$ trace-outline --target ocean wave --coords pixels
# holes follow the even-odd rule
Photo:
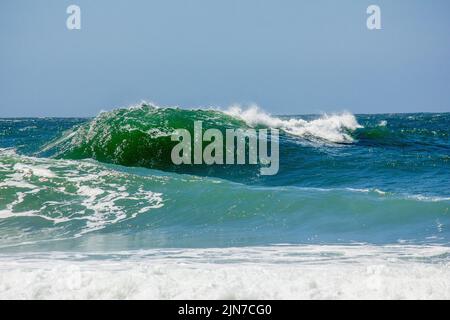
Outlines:
[[[318,118],[310,121],[298,118],[284,119],[272,116],[265,112],[256,106],[252,106],[244,110],[239,106],[232,106],[224,113],[243,120],[250,126],[264,126],[272,128],[278,128],[283,130],[288,133],[299,137],[321,139],[329,142],[340,143],[351,143],[355,141],[350,133],[362,127],[358,122],[353,114],[347,112],[331,115],[325,114]]]
[[[216,128],[223,131],[228,128],[243,128],[247,127],[244,122],[214,110],[189,110],[174,108],[160,108],[152,105],[142,104],[142,105],[100,113],[97,117],[87,123],[80,125],[66,132],[60,137],[42,147],[38,154],[48,154],[56,158],[73,159],[82,159],[91,158],[103,162],[124,165],[170,170],[184,169],[174,165],[171,159],[171,151],[178,142],[171,141],[171,135],[175,130],[180,128],[188,130],[192,133],[194,129],[194,121],[203,121],[203,129]]]
[[[448,127],[445,123],[450,120],[450,114],[440,114],[437,116],[433,114],[416,114],[412,116],[405,114],[391,114],[387,115],[366,115],[358,117],[364,127],[354,131],[352,136],[359,141],[361,145],[367,145],[414,148],[421,150],[425,147],[431,146],[448,151],[449,147],[449,131]]]
[[[0,201],[0,220],[14,218],[41,219],[52,223],[54,230],[61,231],[67,235],[77,237],[135,217],[139,214],[147,213],[154,209],[163,206],[163,195],[148,189],[147,179],[111,170],[89,161],[54,160],[17,155],[13,149],[0,150],[0,188],[1,192]],[[64,229],[63,225],[70,222],[78,226],[70,231]]]
[[[205,177],[105,164],[90,160],[80,161],[29,157],[15,154],[13,150],[0,151],[0,247],[17,246],[33,243],[78,238],[77,246],[90,245],[89,235],[109,235],[114,239],[124,232],[132,235],[122,243],[116,239],[105,245],[115,248],[139,245],[143,247],[178,246],[200,246],[204,243],[219,246],[234,244],[245,245],[269,244],[284,242],[296,243],[361,241],[375,243],[391,243],[401,239],[409,241],[447,243],[449,230],[448,198],[442,197],[403,195],[372,188],[312,188],[289,186],[252,186],[211,177]]]
[[[151,168],[176,170],[181,168],[173,165],[170,157],[172,148],[177,144],[169,139],[173,131],[180,128],[186,129],[192,133],[195,121],[202,121],[204,130],[212,127],[220,130],[256,127],[277,128],[281,129],[287,134],[306,139],[320,140],[332,143],[353,143],[351,132],[361,127],[352,114],[346,113],[338,115],[324,115],[317,119],[309,121],[294,118],[285,120],[271,116],[255,107],[251,107],[246,110],[234,107],[224,111],[210,109],[206,110],[198,109],[192,110],[173,108],[162,108],[146,104],[124,109],[118,109],[108,112],[103,112],[87,123],[68,131],[61,137],[45,145],[41,150],[40,154],[49,153],[57,158],[78,159],[91,158],[99,161],[130,166],[141,166]]]

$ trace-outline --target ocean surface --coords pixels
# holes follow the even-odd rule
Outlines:
[[[233,107],[223,111],[213,109],[195,110],[156,107],[144,104],[102,113],[94,118],[34,118],[0,119],[0,298],[337,298],[450,298],[450,113],[354,115],[350,113],[300,116],[272,116],[255,107],[244,109]],[[170,152],[175,143],[170,140],[170,135],[175,128],[193,129],[193,121],[203,121],[203,129],[276,128],[280,130],[280,170],[276,176],[262,176],[257,165],[172,165]]]

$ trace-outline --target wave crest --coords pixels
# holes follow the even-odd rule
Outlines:
[[[226,129],[233,129],[254,127],[275,128],[282,130],[285,134],[316,142],[347,143],[354,142],[351,132],[361,127],[353,114],[347,113],[331,115],[323,115],[317,119],[308,120],[297,118],[284,119],[272,116],[255,106],[248,107],[245,111],[239,107],[234,106],[225,111],[210,109],[206,110],[200,109],[191,110],[176,108],[163,108],[150,105],[144,103],[138,106],[99,113],[97,117],[86,123],[67,131],[63,136],[47,145],[41,150],[41,154],[52,155],[57,158],[72,159],[82,159],[91,158],[102,162],[122,165],[152,168],[170,171],[197,173],[197,169],[201,171],[206,169],[189,166],[175,166],[171,160],[171,152],[177,142],[171,141],[171,133],[180,128],[185,129],[193,133],[195,121],[202,121],[204,130],[211,128],[218,129],[224,133]],[[214,174],[210,170],[221,171],[220,166],[206,168],[208,175]],[[239,168],[247,170],[252,174],[259,171],[247,168]]]
[[[294,118],[286,119],[275,117],[263,111],[255,105],[243,110],[240,106],[232,106],[224,113],[243,120],[250,126],[264,126],[281,129],[287,133],[293,135],[306,138],[314,138],[336,143],[352,143],[354,140],[350,134],[353,131],[362,127],[358,122],[353,114],[346,112],[339,114],[331,114],[333,115],[323,114],[320,118],[308,121],[303,119]]]

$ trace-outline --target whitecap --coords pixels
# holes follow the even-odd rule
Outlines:
[[[252,106],[244,110],[239,106],[233,106],[224,112],[231,116],[241,119],[251,126],[263,125],[273,128],[279,128],[292,135],[302,137],[313,137],[336,143],[350,143],[355,141],[348,133],[362,127],[357,121],[354,115],[348,112],[344,112],[339,114],[331,114],[333,115],[324,114],[317,119],[308,121],[297,118],[292,118],[287,120],[272,116],[256,106]]]

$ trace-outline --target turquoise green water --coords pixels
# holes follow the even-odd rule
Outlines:
[[[230,111],[165,109],[144,105],[133,109],[122,109],[100,115],[94,119],[0,119],[0,249],[4,251],[56,250],[61,251],[109,251],[176,247],[204,248],[213,247],[256,246],[276,244],[350,244],[354,243],[387,244],[448,244],[450,216],[450,114],[410,114],[307,116],[269,116],[259,111]],[[258,128],[275,127],[280,129],[280,170],[276,176],[260,176],[258,166],[174,166],[169,157],[174,143],[169,140],[174,128],[186,128],[191,131],[195,120],[202,120],[204,128]]]

